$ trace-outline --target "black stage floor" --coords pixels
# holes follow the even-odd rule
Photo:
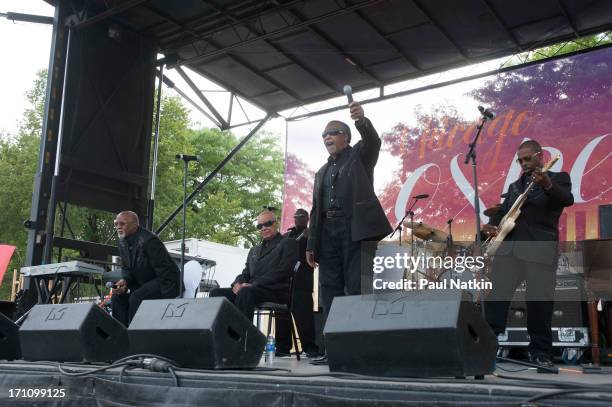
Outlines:
[[[462,379],[399,379],[337,374],[330,374],[327,367],[310,365],[304,357],[300,362],[293,358],[277,358],[273,366],[276,370],[238,371],[177,371],[178,388],[171,374],[136,369],[121,373],[119,367],[94,374],[87,374],[87,370],[100,366],[66,367],[71,372],[82,372],[82,376],[77,377],[61,374],[55,362],[0,362],[0,405],[21,406],[41,405],[66,406],[248,406],[429,406],[544,406],[549,405],[572,406],[612,406],[612,368],[605,368],[601,374],[583,374],[581,367],[560,365],[560,374],[539,374],[531,369],[518,371],[522,366],[505,363],[498,364],[495,374],[485,376],[484,380]],[[54,398],[16,398],[16,389],[51,389],[65,389],[65,396]]]

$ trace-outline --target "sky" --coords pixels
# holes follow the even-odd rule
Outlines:
[[[9,21],[4,17],[0,17],[0,55],[4,56],[0,68],[0,116],[0,135],[17,133],[18,124],[27,105],[25,95],[26,91],[32,87],[37,71],[48,67],[52,27],[48,25]],[[40,0],[0,0],[0,14],[8,11],[49,16],[53,16],[54,8]]]

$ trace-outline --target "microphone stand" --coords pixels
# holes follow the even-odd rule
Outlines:
[[[452,255],[451,250],[454,243],[453,241],[452,232],[452,225],[453,219],[449,219],[447,222],[448,226],[448,235],[446,241],[446,245],[447,255]]]
[[[405,219],[410,215],[411,217],[411,227],[413,227],[413,220],[414,212],[411,211],[413,207],[414,207],[418,200],[419,199],[414,199],[409,208],[406,212],[403,218],[401,219],[396,227],[390,237],[391,238],[393,237],[396,231],[399,231],[399,246],[403,245],[402,244],[402,232],[403,228],[402,226]],[[413,237],[411,241],[413,244]]]
[[[477,142],[485,123],[488,119],[488,116],[482,115],[480,124],[478,125],[476,134],[473,140],[469,145],[469,149],[463,164],[467,164],[471,161],[474,186],[474,206],[476,217],[476,235],[475,244],[476,242],[475,254],[481,254],[481,239],[480,230],[481,226],[480,221],[480,208],[478,192],[477,170],[476,155],[476,148]]]
[[[410,215],[411,238],[411,258],[414,257],[414,213],[412,210],[420,199],[414,198],[414,199],[406,213],[395,229],[400,231],[399,238],[399,243],[400,247],[402,242],[401,238],[403,221]],[[407,278],[407,271],[405,269],[403,279],[406,280]]]
[[[179,294],[178,298],[182,298],[183,292],[184,269],[185,263],[185,253],[186,247],[185,243],[186,237],[186,215],[187,193],[187,180],[188,166],[190,159],[185,158],[185,156],[176,156],[183,161],[183,195],[182,218],[181,245],[181,256],[180,271],[179,290]]]

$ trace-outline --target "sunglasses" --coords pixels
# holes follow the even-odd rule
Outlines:
[[[295,213],[294,218],[301,217],[305,217],[308,215],[301,213],[297,214],[296,215]]]
[[[258,223],[256,226],[258,230],[260,230],[264,227],[270,228],[275,222],[274,220],[271,220],[263,223]]]
[[[324,131],[322,134],[322,138],[324,138],[328,135],[334,136],[342,134],[347,134],[342,130],[327,130],[329,131]]]
[[[526,162],[531,162],[532,158],[540,154],[542,152],[537,152],[533,154],[532,155],[521,158],[517,158],[516,162],[519,164],[524,163],[522,162],[528,163]]]

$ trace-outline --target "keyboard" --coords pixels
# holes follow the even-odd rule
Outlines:
[[[65,262],[34,266],[24,267],[21,268],[21,275],[28,277],[37,277],[54,276],[56,275],[78,277],[77,276],[87,277],[92,276],[99,276],[106,272],[103,267],[81,261],[71,261],[69,262]]]

